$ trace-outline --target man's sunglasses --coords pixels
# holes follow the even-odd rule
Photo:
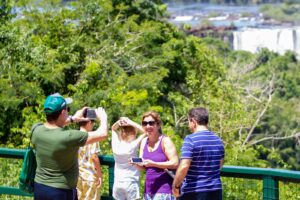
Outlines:
[[[154,126],[156,123],[156,121],[142,121],[142,126],[146,126],[149,125],[150,126]]]
[[[70,107],[66,107],[66,109],[69,113],[70,111]]]

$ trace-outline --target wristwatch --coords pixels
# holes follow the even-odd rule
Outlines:
[[[71,115],[69,117],[71,123],[75,122],[74,121]]]
[[[180,189],[180,186],[174,186],[176,185],[172,186],[176,189]]]

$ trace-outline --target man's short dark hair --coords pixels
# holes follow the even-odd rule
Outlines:
[[[52,113],[46,114],[46,117],[47,121],[53,121],[57,120],[62,111],[62,110],[66,110],[67,108],[68,107],[64,107],[64,108],[58,111]]]
[[[190,109],[190,110],[188,115],[190,120],[193,119],[196,121],[198,125],[207,125],[209,121],[209,114],[207,110],[208,109],[206,109],[202,107],[196,107],[198,108],[194,108]]]

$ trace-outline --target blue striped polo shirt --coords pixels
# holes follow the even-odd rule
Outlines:
[[[181,150],[181,159],[191,159],[192,161],[180,191],[183,193],[198,192],[205,192],[218,190],[222,190],[222,187],[220,177],[220,160],[224,158],[224,147],[223,143],[219,137],[209,130],[200,131],[186,136],[183,143]]]

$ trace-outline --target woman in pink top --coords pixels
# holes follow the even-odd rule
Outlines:
[[[178,165],[178,157],[175,146],[169,137],[165,136],[162,132],[161,127],[162,123],[160,117],[158,113],[153,111],[147,111],[142,117],[142,126],[148,137],[144,138],[141,143],[140,150],[140,157],[143,158],[143,166],[138,168],[146,170],[146,175],[144,195],[143,199],[148,200],[154,200],[158,199],[163,200],[169,200],[176,199],[172,195],[172,191],[171,186],[173,180],[171,176],[167,174],[164,170],[167,169],[176,169]]]

